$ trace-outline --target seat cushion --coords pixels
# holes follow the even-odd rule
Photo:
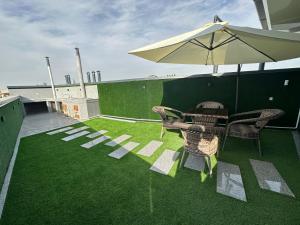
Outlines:
[[[206,155],[210,156],[216,153],[218,149],[219,145],[219,140],[218,136],[215,135],[208,138],[209,137],[206,137],[198,138],[189,136],[187,137],[187,141],[184,146],[185,150],[195,155]]]
[[[234,124],[230,126],[229,135],[229,136],[242,138],[253,139],[257,138],[259,134],[259,129],[254,126],[255,125],[238,124]]]

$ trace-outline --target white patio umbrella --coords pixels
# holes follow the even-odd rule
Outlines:
[[[140,48],[129,52],[129,53],[157,63],[194,64],[215,65],[242,64],[250,63],[273,62],[300,57],[300,34],[287,32],[263,30],[254,28],[233,26],[226,22],[209,23],[195,30]],[[238,93],[238,75],[237,77],[237,95]],[[236,109],[237,105],[238,94],[236,97]],[[239,67],[238,73],[239,75],[240,65]]]

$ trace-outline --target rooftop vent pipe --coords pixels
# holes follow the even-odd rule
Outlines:
[[[79,48],[75,48],[76,52],[77,60],[77,68],[79,80],[82,93],[82,97],[85,98],[86,98],[86,92],[84,84],[83,74],[82,69],[81,60],[79,50]]]
[[[98,82],[101,82],[101,72],[99,71],[97,71]]]
[[[96,83],[96,78],[95,71],[92,71],[92,75],[93,83]]]
[[[91,79],[90,72],[87,72],[87,77],[88,83],[91,83]]]

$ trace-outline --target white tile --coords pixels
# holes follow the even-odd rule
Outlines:
[[[204,171],[205,167],[205,161],[204,157],[198,156],[194,156],[194,155],[189,153],[189,154],[185,162],[184,167],[194,170],[199,171]]]
[[[103,134],[107,133],[109,131],[105,130],[102,130],[95,132],[86,136],[89,138],[94,138]]]
[[[110,139],[110,137],[108,136],[102,136],[98,138],[93,140],[81,145],[81,147],[83,147],[87,149],[88,149],[106,140]]]
[[[150,170],[166,175],[170,172],[171,169],[179,155],[179,152],[174,151],[172,150],[168,150],[168,149],[164,151],[154,163],[151,167]]]
[[[247,201],[242,179],[239,167],[236,165],[219,161],[218,160],[217,167],[217,192],[224,195],[235,198],[242,201]]]
[[[85,126],[78,128],[65,132],[67,134],[73,134],[78,132],[89,128],[88,126]]]
[[[152,155],[152,154],[164,143],[160,141],[156,141],[154,140],[150,142],[137,153],[137,154],[145,156],[149,156],[148,157]]]
[[[64,128],[63,128],[46,133],[49,135],[52,135],[63,132],[73,129],[73,127],[66,127]]]
[[[73,134],[64,138],[62,138],[62,140],[67,141],[69,141],[80,137],[90,133],[89,131],[81,131],[81,132]]]
[[[119,159],[123,157],[139,145],[139,143],[133,142],[128,142],[128,143],[114,151],[109,154],[109,156],[114,158]]]
[[[123,135],[122,135],[107,143],[105,145],[113,147],[117,145],[118,144],[119,144],[124,141],[132,137],[133,136],[125,134]]]
[[[250,159],[250,162],[253,169],[256,177],[259,184],[260,188],[272,191],[293,197],[295,197],[295,196],[286,183],[277,170],[274,165],[270,162],[263,161]]]

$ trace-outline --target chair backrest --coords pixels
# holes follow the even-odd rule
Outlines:
[[[163,106],[154,106],[152,109],[153,112],[158,113],[163,121],[167,120],[167,116],[166,114]]]
[[[280,117],[284,114],[284,111],[280,109],[262,109],[259,117],[259,121],[256,122],[255,125],[257,128],[261,129],[271,120],[276,119]]]
[[[223,109],[224,107],[225,106],[221,103],[213,101],[205,101],[200,103],[196,106],[197,110],[199,108],[206,108]]]
[[[159,114],[162,120],[163,121],[167,121],[169,118],[170,117],[182,118],[182,112],[179,111],[172,108],[161,106],[154,106],[152,109],[152,111]]]

